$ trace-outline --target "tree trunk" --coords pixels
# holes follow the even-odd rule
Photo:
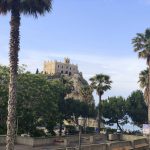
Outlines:
[[[118,120],[117,122],[117,126],[121,132],[123,131],[119,124]]]
[[[150,124],[150,103],[148,106],[148,124]]]
[[[149,68],[148,81],[148,85],[149,83],[148,88],[148,105],[147,103],[148,107],[148,122],[150,125],[150,61],[149,59],[148,66],[149,64]]]
[[[7,142],[6,146],[6,150],[14,150],[15,134],[16,113],[16,85],[18,65],[18,52],[20,48],[19,46],[20,40],[19,32],[20,22],[19,2],[19,1],[20,0],[15,0],[11,12],[11,19],[10,24],[11,28],[10,37],[10,50],[9,54],[10,68],[10,76],[9,91],[8,108],[7,125],[7,135],[6,142]]]
[[[62,125],[63,123],[61,118],[60,123],[59,132],[59,136],[62,136]]]
[[[99,94],[99,101],[98,114],[98,133],[100,133],[100,129],[101,117],[101,94]]]

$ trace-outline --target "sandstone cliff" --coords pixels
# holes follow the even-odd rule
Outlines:
[[[81,73],[79,74],[75,74],[72,76],[66,76],[66,77],[68,80],[69,81],[73,83],[73,91],[69,94],[66,96],[66,99],[71,98],[89,103],[94,103],[94,99],[92,94],[92,90],[89,85],[87,81],[83,78],[82,74]]]

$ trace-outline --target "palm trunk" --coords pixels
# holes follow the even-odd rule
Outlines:
[[[150,124],[150,103],[148,106],[148,124]]]
[[[148,80],[148,85],[149,83],[148,88],[148,122],[150,125],[150,60],[148,63],[149,67]]]
[[[101,94],[99,94],[99,101],[98,114],[98,133],[100,133],[100,128],[101,116]]]
[[[19,2],[19,0],[15,0],[12,8],[13,8],[11,12],[11,19],[10,24],[11,28],[10,37],[10,50],[9,54],[10,68],[10,75],[9,92],[8,108],[7,125],[7,136],[6,140],[7,144],[6,146],[6,150],[14,150],[15,134],[16,113],[16,82],[17,78],[18,60],[18,52],[20,48],[19,46],[20,40],[19,32],[20,22]]]

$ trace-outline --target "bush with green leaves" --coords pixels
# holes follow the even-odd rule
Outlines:
[[[126,103],[127,113],[131,118],[134,123],[135,124],[141,127],[142,127],[142,124],[144,124],[148,122],[148,106],[147,108],[146,104],[144,100],[144,97],[142,91],[138,90],[133,92],[132,92],[130,96],[127,99]]]
[[[86,131],[84,131],[88,134],[95,133],[95,128],[93,127],[86,127]]]

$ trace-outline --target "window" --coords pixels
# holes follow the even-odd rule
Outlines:
[[[60,72],[63,74],[63,71]]]
[[[70,69],[71,71],[71,66]]]
[[[58,67],[59,69],[59,64]]]
[[[68,74],[68,71],[64,72],[67,74]]]

